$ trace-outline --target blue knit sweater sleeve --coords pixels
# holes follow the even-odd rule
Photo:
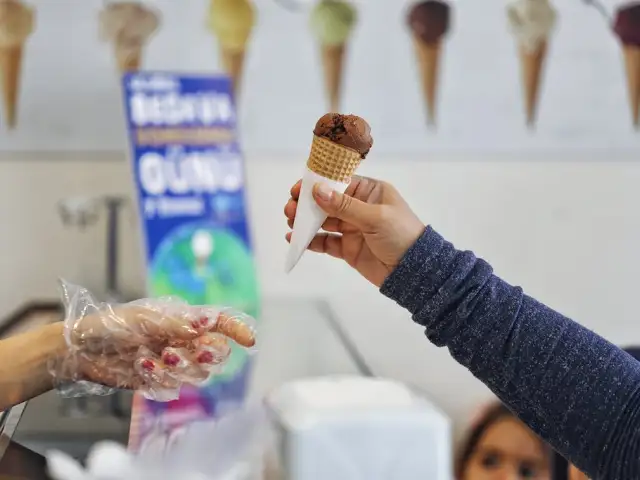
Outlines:
[[[594,333],[524,294],[521,288],[512,286],[494,275],[491,266],[470,252],[457,250],[429,226],[422,236],[407,252],[400,264],[382,285],[381,292],[411,312],[415,321],[425,327],[427,338],[436,345],[447,347],[454,359],[467,368],[484,383],[529,426],[559,452],[594,479],[623,480],[640,478],[640,362]]]

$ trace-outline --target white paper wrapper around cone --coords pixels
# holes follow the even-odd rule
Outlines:
[[[312,195],[313,186],[317,183],[324,183],[334,190],[344,193],[349,184],[330,180],[314,172],[307,168],[303,177],[289,249],[286,259],[285,268],[285,272],[288,273],[294,268],[301,258],[314,237],[318,232],[326,219],[327,215],[316,203]]]

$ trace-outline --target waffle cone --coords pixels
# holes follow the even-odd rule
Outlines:
[[[329,101],[330,112],[338,112],[340,103],[344,60],[346,48],[345,44],[333,46],[322,46],[322,61],[326,94]]]
[[[135,71],[139,70],[142,63],[143,49],[142,45],[136,47],[126,46],[126,47],[115,45],[115,55],[118,68],[121,73],[125,73],[131,71]]]
[[[535,125],[542,73],[547,52],[547,41],[542,41],[535,50],[530,50],[520,47],[520,56],[523,86],[524,90],[524,102],[527,125],[531,127]]]
[[[338,144],[325,138],[314,135],[310,153],[307,165],[308,169],[321,176],[330,180],[343,183],[348,183],[358,167],[362,159],[360,154],[356,151]]]
[[[640,46],[630,45],[624,45],[623,49],[626,72],[629,98],[629,102],[631,110],[633,124],[636,128],[640,128]]]
[[[245,50],[233,50],[222,48],[221,53],[222,64],[224,69],[231,79],[233,92],[237,96],[239,92],[242,78],[245,54]]]
[[[441,42],[426,43],[416,36],[413,38],[419,72],[422,90],[426,106],[428,123],[434,126],[436,119],[437,91],[441,46]]]
[[[11,129],[15,128],[17,121],[18,98],[19,96],[21,68],[23,53],[23,45],[0,48],[0,71],[2,83],[2,89],[4,113],[4,120],[7,126]]]

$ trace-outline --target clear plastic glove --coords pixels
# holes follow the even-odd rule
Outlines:
[[[147,398],[160,401],[177,399],[182,384],[199,385],[221,368],[231,353],[230,340],[245,348],[253,348],[256,342],[255,323],[251,317],[228,308],[205,306],[190,306],[186,302],[173,298],[144,299],[129,303],[113,305],[97,302],[86,289],[63,282],[62,289],[65,310],[64,335],[67,348],[65,354],[50,363],[50,371],[60,392],[65,396],[99,395],[112,393],[116,389],[132,389],[141,391]]]

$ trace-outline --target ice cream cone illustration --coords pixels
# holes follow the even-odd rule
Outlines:
[[[312,196],[313,186],[321,181],[334,190],[344,192],[348,186],[353,175],[361,162],[367,155],[373,143],[368,123],[361,118],[353,115],[343,115],[335,113],[328,113],[319,119],[315,126],[312,146],[303,177],[289,249],[285,264],[285,270],[288,274],[296,265],[328,216],[318,207]]]
[[[0,70],[2,86],[3,112],[3,119],[9,129],[15,129],[17,121],[22,64],[26,40],[34,30],[34,19],[35,15],[33,9],[25,5],[18,0],[0,0]]]
[[[123,1],[107,3],[104,9],[99,13],[99,31],[101,39],[112,44],[114,51],[114,55],[118,69],[122,73],[130,71],[136,71],[142,67],[144,49],[150,38],[158,29],[160,22],[160,16],[158,12],[138,2]]]
[[[640,130],[640,3],[636,2],[627,6],[622,7],[617,10],[614,26],[614,31],[620,40],[622,47],[626,75],[628,94],[631,115],[633,124],[636,129]]]
[[[434,126],[436,122],[437,90],[443,40],[450,27],[450,8],[448,4],[438,0],[429,0],[415,4],[409,11],[407,21],[408,26],[411,31],[416,55],[416,59],[419,71],[422,91],[426,105],[428,125]]]
[[[247,0],[211,0],[208,21],[208,27],[217,39],[223,68],[231,78],[233,91],[236,97],[239,93],[243,76],[243,68],[248,42],[255,23],[255,11],[253,5]]]
[[[526,116],[526,122],[528,126],[534,126],[536,118],[538,98],[543,68],[546,57],[547,45],[547,41],[541,41],[536,47],[530,50],[521,45],[519,51],[521,66],[523,86],[524,86],[524,101]]]
[[[191,246],[195,260],[196,270],[200,273],[204,272],[209,262],[214,250],[214,242],[212,234],[208,231],[204,230],[197,230],[194,234],[191,240]]]
[[[320,46],[325,88],[330,110],[334,113],[338,111],[340,105],[342,90],[343,73],[348,40],[355,24],[357,17],[354,7],[342,0],[321,0],[311,13],[310,22],[310,27]]]
[[[547,0],[511,0],[507,6],[507,16],[510,28],[516,39],[521,67],[526,125],[530,128],[534,127],[536,122],[541,85],[545,61],[547,54],[550,34],[556,22],[557,13]]]

